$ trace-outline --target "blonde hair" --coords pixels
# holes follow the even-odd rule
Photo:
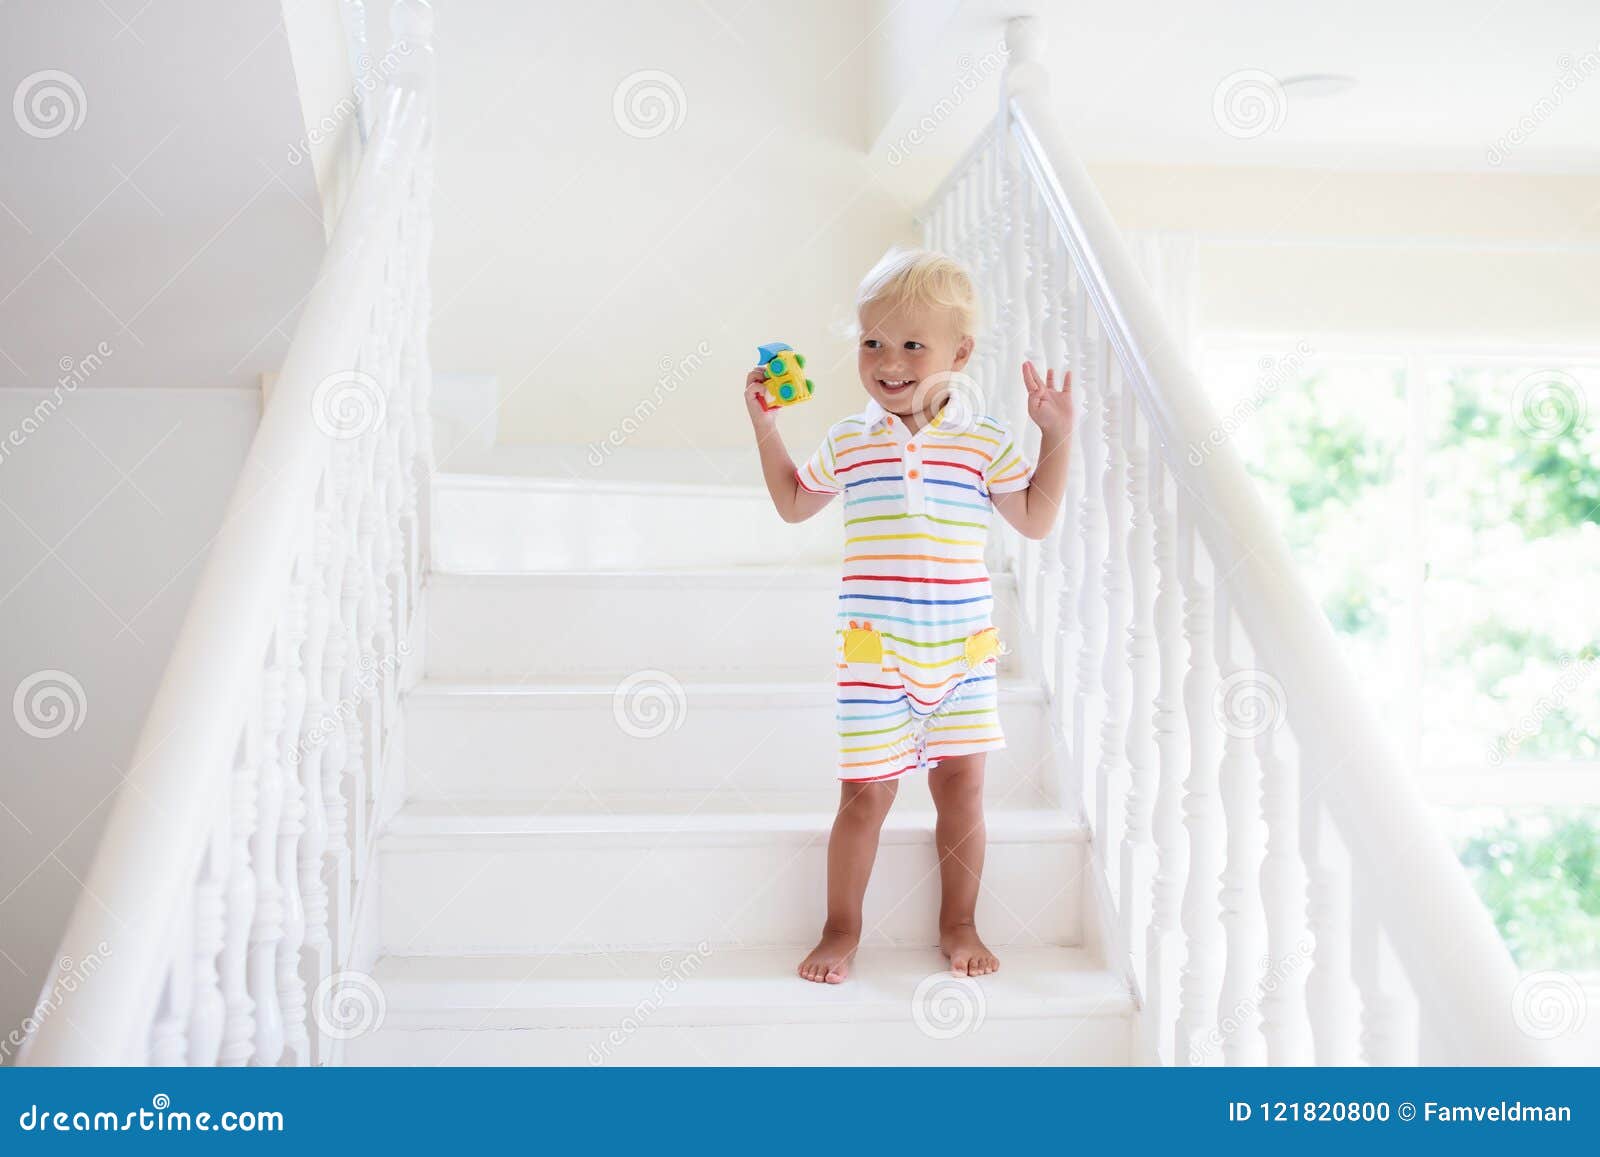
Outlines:
[[[890,249],[866,275],[858,289],[857,314],[874,303],[909,304],[946,309],[954,313],[960,335],[968,337],[977,337],[978,317],[977,295],[971,275],[963,264],[940,252],[919,248],[894,247]]]

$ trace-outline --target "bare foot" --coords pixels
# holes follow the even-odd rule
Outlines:
[[[941,930],[941,950],[950,959],[952,972],[958,975],[977,976],[995,972],[999,967],[999,961],[996,955],[981,941],[973,924],[960,924]]]
[[[799,976],[807,980],[819,983],[838,984],[846,978],[849,965],[859,944],[859,934],[829,931],[825,930],[818,944],[799,965],[797,971]]]

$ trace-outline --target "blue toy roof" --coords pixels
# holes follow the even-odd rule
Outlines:
[[[778,352],[789,351],[793,347],[779,341],[759,346],[758,351],[759,359],[763,362],[771,360]]]

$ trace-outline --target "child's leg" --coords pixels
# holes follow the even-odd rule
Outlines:
[[[844,979],[861,935],[863,898],[878,847],[881,828],[897,792],[898,780],[860,783],[842,782],[840,806],[831,830],[828,851],[827,916],[820,942],[798,966],[799,976],[816,982],[837,983]]]
[[[985,755],[981,753],[944,759],[929,774],[930,790],[937,809],[936,839],[941,877],[940,944],[955,973],[976,976],[996,971],[1000,962],[977,935],[975,916],[986,846],[983,794]]]

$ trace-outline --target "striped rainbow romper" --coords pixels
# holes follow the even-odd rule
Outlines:
[[[993,593],[984,553],[994,494],[1025,489],[1033,471],[1005,424],[989,416],[941,430],[945,410],[914,437],[901,420],[870,398],[865,411],[835,423],[818,449],[797,472],[800,485],[819,494],[845,493],[846,548],[836,627],[838,779],[856,781],[888,779],[937,766],[938,759],[1002,748],[1005,742],[998,715],[995,671],[1001,644],[992,621]]]

